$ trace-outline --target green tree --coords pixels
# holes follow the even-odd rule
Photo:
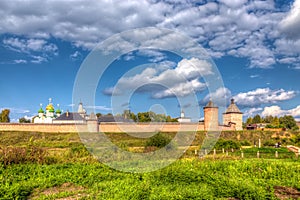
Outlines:
[[[278,128],[280,126],[280,122],[278,117],[276,116],[275,116],[270,123],[271,123],[271,124],[274,128]]]
[[[9,118],[10,110],[9,109],[5,109],[3,110],[2,111],[0,117],[0,122],[2,122],[6,123],[10,122],[10,116]]]
[[[32,121],[29,119],[27,119],[24,117],[20,118],[19,119],[19,123],[30,123]]]
[[[261,120],[265,123],[272,123],[274,119],[274,117],[270,115],[268,116],[267,116]]]
[[[172,117],[168,115],[166,118],[166,122],[178,122],[178,119],[174,118],[170,118]]]
[[[254,116],[252,122],[252,123],[257,124],[258,123],[262,123],[262,118],[261,120],[260,114],[259,116],[258,114]]]
[[[132,111],[130,114],[130,119],[131,119],[136,122],[137,121],[137,117]]]
[[[247,117],[246,124],[252,124],[253,122],[253,121],[252,117],[249,117],[248,119]]]
[[[284,116],[279,118],[280,125],[281,125],[285,128],[290,129],[297,130],[299,129],[295,120],[293,116],[287,115]]]
[[[99,118],[103,115],[101,113],[96,113],[97,118]]]
[[[150,117],[149,112],[140,112],[136,115],[138,116],[138,121],[141,122],[151,122],[151,118]]]

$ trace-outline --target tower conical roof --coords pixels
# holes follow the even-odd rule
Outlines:
[[[232,100],[231,98],[231,103],[227,109],[225,113],[226,114],[233,113],[237,113],[242,114],[242,113],[236,105],[233,98]]]
[[[204,108],[218,108],[212,101],[211,99]]]

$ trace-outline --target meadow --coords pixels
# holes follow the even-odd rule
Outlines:
[[[180,159],[165,168],[153,172],[143,173],[131,173],[118,171],[98,162],[85,148],[76,133],[50,133],[0,132],[0,162],[0,199],[289,199],[295,199],[300,198],[300,160],[292,153],[287,152],[285,148],[275,149],[271,147],[242,149],[246,158],[240,158],[241,150],[237,149],[232,152],[228,148],[228,155],[222,153],[220,149],[230,141],[234,141],[238,139],[243,143],[249,142],[256,135],[271,143],[273,133],[252,132],[245,136],[240,133],[228,133],[221,136],[225,143],[219,143],[217,156],[211,154],[201,159],[193,153],[204,133],[197,134],[192,148]],[[123,134],[108,134],[112,141],[127,149],[134,147],[143,147],[147,142],[146,138],[138,140]],[[258,159],[255,155],[257,150],[268,155]],[[279,151],[279,155],[289,155],[277,158],[273,157],[275,151]],[[290,139],[285,143],[295,142],[295,138]],[[172,138],[173,132],[168,134]]]

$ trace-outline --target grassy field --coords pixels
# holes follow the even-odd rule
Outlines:
[[[295,157],[276,159],[272,157],[263,157],[258,159],[254,156],[241,159],[239,149],[226,155],[221,153],[216,156],[210,155],[204,158],[199,158],[193,154],[193,150],[188,151],[182,158],[165,168],[150,173],[127,173],[114,170],[100,163],[91,156],[81,143],[77,133],[33,133],[1,132],[0,137],[0,199],[289,199],[295,199],[300,198],[300,161]],[[145,145],[146,139],[136,140],[124,134],[108,134],[112,141],[128,147]],[[285,149],[259,148],[259,152],[273,155],[276,150],[281,154],[288,153]],[[258,148],[242,149],[245,155],[255,155]],[[238,138],[238,132],[231,136],[225,135],[224,140]],[[202,136],[199,132],[193,143],[196,147]],[[246,136],[241,136],[243,140],[247,140]]]

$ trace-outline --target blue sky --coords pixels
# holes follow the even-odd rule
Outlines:
[[[137,28],[152,27],[169,29],[185,35],[191,38],[205,49],[214,61],[223,79],[224,88],[217,88],[209,94],[203,78],[199,75],[185,81],[176,78],[179,73],[185,73],[184,69],[188,69],[188,63],[199,63],[191,57],[186,59],[172,53],[155,49],[134,51],[123,55],[109,66],[98,83],[95,98],[95,105],[86,105],[90,111],[105,113],[112,112],[112,92],[118,81],[122,83],[121,92],[145,84],[132,94],[129,104],[124,103],[124,109],[129,108],[134,112],[139,112],[151,110],[164,113],[178,118],[180,109],[191,110],[201,108],[209,98],[225,99],[228,104],[230,98],[234,98],[245,117],[257,114],[266,115],[280,115],[288,114],[300,119],[300,96],[299,92],[300,58],[300,0],[291,1],[255,0],[250,1],[244,0],[199,1],[155,0],[108,1],[89,0],[59,1],[11,1],[5,0],[0,2],[0,67],[1,71],[0,88],[0,109],[10,108],[12,122],[23,116],[30,117],[36,115],[41,102],[44,108],[51,96],[55,105],[59,103],[62,110],[72,110],[73,98],[73,89],[77,74],[86,56],[100,43],[114,35]],[[197,104],[186,102],[180,107],[177,97],[187,97],[192,93],[197,95]],[[169,88],[149,84],[157,79],[168,83]],[[203,64],[198,69],[202,74],[210,71]],[[173,38],[167,38],[170,46],[180,42]],[[167,72],[175,75],[171,85]],[[115,97],[119,95],[115,89]],[[199,117],[203,117],[202,110]]]

